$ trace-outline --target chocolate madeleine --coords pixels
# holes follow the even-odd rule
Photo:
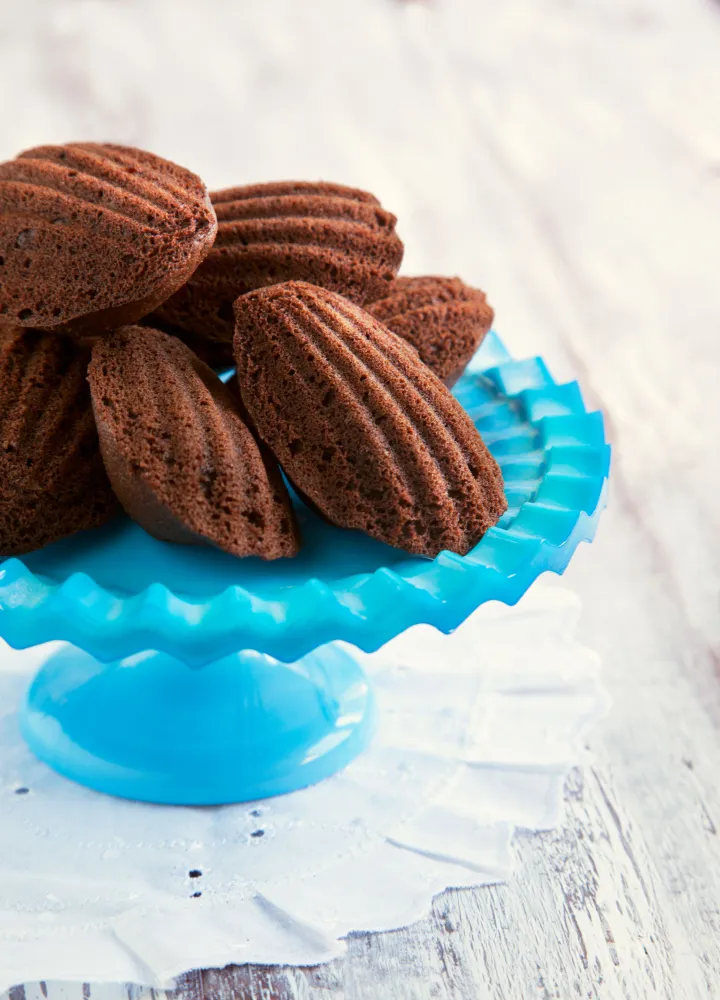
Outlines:
[[[303,282],[289,282],[240,297],[235,304],[237,377],[243,401],[261,437],[274,452],[293,484],[331,521],[344,527],[359,529],[376,538],[411,552],[435,557],[444,548],[464,555],[506,511],[501,472],[468,416],[446,388],[420,360],[416,352],[363,309],[332,292]]]
[[[458,278],[431,276],[397,278],[385,296],[366,306],[367,310],[391,330],[414,346],[422,359],[449,388],[457,381],[492,325],[494,314],[483,292],[467,285]]]
[[[211,197],[218,219],[218,234],[212,251],[185,286],[161,307],[157,314],[162,321],[208,339],[232,343],[234,327],[232,303],[238,296],[258,288],[290,280],[303,280],[334,290],[359,303],[382,296],[400,267],[404,246],[395,231],[396,217],[383,209],[377,199],[367,192],[324,182],[274,182],[212,192]]]
[[[184,544],[210,544],[237,556],[258,556],[267,560],[296,554],[299,544],[299,535],[285,485],[274,459],[258,444],[243,419],[238,402],[213,371],[176,338],[146,327],[126,326],[95,343],[88,374],[103,459],[115,491],[128,514],[156,538]]]
[[[129,147],[110,144],[74,143],[33,148],[0,165],[0,325],[51,329],[85,338],[142,318],[176,291],[200,264],[214,242],[217,221],[205,187],[198,176],[155,155]]]
[[[68,340],[41,331],[0,330],[0,555],[27,553],[82,530],[103,524],[119,509],[102,463],[86,377],[90,351]]]

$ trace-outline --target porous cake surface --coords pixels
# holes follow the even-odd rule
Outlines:
[[[218,232],[214,248],[186,285],[157,311],[162,320],[209,339],[232,342],[234,327],[232,304],[236,297],[258,288],[290,280],[304,280],[338,292],[355,301],[362,302],[384,295],[400,266],[404,246],[395,231],[396,218],[370,193],[336,184],[289,181],[230,188],[210,194],[218,219]]]
[[[255,438],[244,421],[239,402],[215,374],[186,345],[170,335],[144,327],[126,326],[94,344],[89,378],[102,453],[111,482],[126,511],[151,534],[161,539],[187,544],[210,543],[236,556],[259,556],[267,560],[296,554],[299,543],[298,531],[286,489],[276,463]]]
[[[103,524],[118,507],[102,463],[86,377],[90,351],[68,340],[42,331],[0,330],[0,555],[26,553],[79,531]]]
[[[333,523],[355,529],[410,552],[434,556],[445,548],[464,555],[507,510],[500,470],[468,416],[446,388],[421,361],[415,351],[363,309],[332,292],[303,282],[288,282],[242,296],[235,302],[237,377],[243,401],[261,437],[268,443],[299,492]]]
[[[390,329],[415,347],[423,360],[447,386],[452,386],[460,376],[492,325],[494,314],[486,299],[485,293],[469,286],[458,278],[433,276],[402,277],[396,279],[385,296],[365,307]]]
[[[202,260],[214,242],[217,223],[205,186],[195,174],[152,154],[134,148],[110,144],[74,143],[33,148],[20,154],[16,159],[0,164],[0,325],[42,328],[89,337],[145,316],[181,286]]]

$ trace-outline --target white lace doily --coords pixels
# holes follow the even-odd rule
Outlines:
[[[34,667],[47,651],[20,654],[3,647],[0,668],[0,992],[17,983],[37,980],[132,981],[162,988],[184,970],[244,962],[314,964],[336,957],[343,949],[341,938],[352,930],[381,930],[405,925],[427,913],[433,895],[449,887],[487,884],[505,879],[512,869],[511,840],[514,828],[548,829],[560,821],[566,770],[583,760],[581,737],[605,706],[596,658],[571,637],[579,609],[577,598],[559,587],[539,584],[514,608],[486,604],[454,635],[448,638],[423,625],[411,630],[365,661],[377,691],[381,722],[374,745],[341,774],[305,791],[248,805],[214,808],[157,807],[111,799],[65,781],[33,758],[20,739],[14,713]]]

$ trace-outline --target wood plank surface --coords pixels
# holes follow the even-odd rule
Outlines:
[[[518,874],[507,886],[443,894],[424,922],[385,935],[353,935],[344,960],[313,970],[244,968],[187,973],[174,1000],[242,998],[291,1000],[515,1000],[720,997],[720,388],[720,5],[710,0],[510,0],[436,0],[423,3],[266,0],[262,3],[178,0],[26,0],[0,5],[0,158],[38,141],[103,137],[145,145],[200,171],[212,187],[275,177],[324,177],[373,189],[398,216],[407,247],[405,272],[457,273],[486,289],[497,311],[497,327],[516,354],[543,353],[555,373],[580,376],[589,402],[604,408],[614,448],[612,499],[595,544],[579,553],[565,579],[584,599],[581,639],[601,652],[614,708],[591,738],[596,764],[569,783],[566,824],[551,835],[517,837]],[[133,987],[27,984],[11,992],[12,1000],[139,997]]]

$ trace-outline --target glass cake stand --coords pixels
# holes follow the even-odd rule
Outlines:
[[[30,685],[20,718],[23,735],[36,755],[63,775],[103,792],[150,802],[195,805],[248,801],[305,787],[343,768],[372,739],[373,695],[352,647],[371,652],[411,626],[425,622],[448,634],[481,604],[492,599],[513,605],[543,571],[563,572],[579,542],[592,540],[605,499],[610,456],[600,412],[587,412],[577,383],[555,384],[541,359],[513,361],[493,332],[453,391],[474,421],[503,470],[509,510],[466,557],[444,552],[433,560],[411,556],[357,533],[332,527],[296,501],[305,543],[297,558],[269,563],[237,559],[211,548],[191,548],[156,541],[125,517],[0,566],[0,636],[18,650],[56,639],[71,643],[52,653]]]

